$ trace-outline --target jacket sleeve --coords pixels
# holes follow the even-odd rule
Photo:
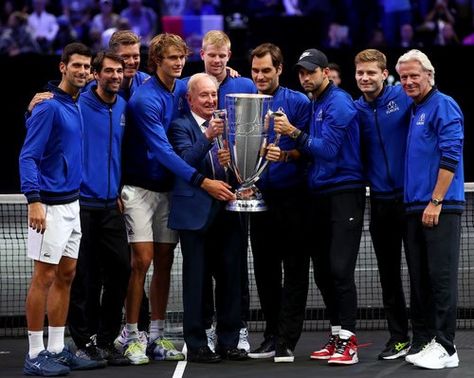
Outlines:
[[[19,161],[21,188],[22,193],[24,193],[29,203],[40,201],[39,168],[42,157],[49,139],[50,134],[53,126],[54,118],[54,107],[50,101],[44,101],[35,107],[31,116],[26,120],[26,128],[27,130],[25,140],[19,156]]]
[[[342,95],[336,97],[323,109],[324,115],[323,123],[321,129],[321,135],[317,137],[309,136],[301,140],[304,144],[304,148],[315,158],[323,159],[329,161],[335,159],[338,155],[347,132],[347,128],[351,126],[353,122],[356,122],[356,115],[357,113],[352,100],[349,96]],[[318,116],[317,114],[313,114],[312,117]]]
[[[204,178],[198,173],[196,169],[192,167],[177,155],[169,142],[162,120],[165,116],[163,107],[153,102],[140,100],[141,101],[132,101],[129,104],[129,115],[134,118],[136,124],[143,136],[152,160],[160,163],[177,176],[194,185],[200,186]]]

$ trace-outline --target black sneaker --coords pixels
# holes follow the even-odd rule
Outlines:
[[[254,359],[259,359],[270,358],[275,356],[275,342],[274,337],[267,337],[262,343],[259,347],[249,353],[248,352],[248,357]]]
[[[378,356],[378,360],[391,360],[399,358],[404,356],[408,353],[410,348],[410,344],[409,340],[403,341],[394,341],[390,340],[386,345],[386,347]]]
[[[275,363],[288,362],[294,362],[294,355],[291,349],[284,343],[278,343],[276,346],[274,361]]]
[[[125,357],[122,353],[118,352],[112,343],[101,348],[104,353],[104,357],[108,364],[112,366],[125,366],[130,365],[130,363],[129,359]]]

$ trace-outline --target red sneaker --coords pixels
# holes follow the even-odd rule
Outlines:
[[[310,358],[313,359],[328,360],[333,354],[335,350],[336,344],[338,340],[338,336],[336,335],[330,335],[330,336],[326,344],[319,350],[315,351],[311,353]]]
[[[348,339],[343,339],[339,338],[336,345],[334,353],[329,359],[328,362],[330,364],[336,364],[349,365],[354,364],[358,362],[357,347],[357,341],[355,336],[352,336]]]

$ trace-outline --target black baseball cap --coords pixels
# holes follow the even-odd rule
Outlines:
[[[322,52],[316,49],[307,49],[300,56],[298,61],[295,65],[296,69],[301,67],[306,69],[309,71],[314,71],[318,67],[324,68],[328,67],[328,60],[326,55]]]

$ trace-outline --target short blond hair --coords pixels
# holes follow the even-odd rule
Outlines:
[[[365,49],[357,54],[354,59],[355,65],[362,63],[370,63],[375,62],[379,68],[383,71],[387,69],[387,60],[385,55],[380,51],[376,49]]]
[[[226,47],[230,50],[231,46],[231,42],[229,36],[228,38],[227,34],[222,31],[218,30],[209,30],[211,31],[207,32],[203,38],[202,43],[202,49],[204,50],[206,49],[208,45],[214,45],[217,47]]]
[[[140,37],[136,34],[130,30],[120,30],[113,33],[109,41],[109,48],[115,51],[117,51],[118,48],[123,45],[131,45],[140,44]]]

